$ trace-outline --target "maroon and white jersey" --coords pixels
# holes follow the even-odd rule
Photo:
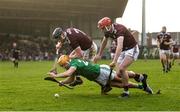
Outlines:
[[[126,27],[120,24],[115,23],[113,24],[114,28],[114,31],[112,32],[105,32],[104,34],[106,38],[111,37],[109,38],[116,39],[121,36],[124,36],[123,46],[123,50],[121,51],[125,51],[130,49],[136,46],[137,44],[137,43],[134,37],[133,36]]]
[[[67,38],[68,42],[72,48],[73,50],[77,48],[79,45],[82,50],[86,50],[90,48],[91,48],[92,44],[92,41],[88,35],[87,35],[82,31],[78,29],[74,28],[69,28],[64,31],[67,33]]]
[[[174,46],[173,44],[173,53],[178,53],[179,51],[179,45],[175,44]]]
[[[170,45],[166,45],[163,43],[168,42],[170,42],[171,37],[169,33],[164,33],[162,32],[158,34],[157,37],[158,40],[160,44],[160,49],[165,50],[170,50]]]

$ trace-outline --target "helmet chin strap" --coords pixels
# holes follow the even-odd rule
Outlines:
[[[67,35],[66,32],[64,32],[61,34],[61,38],[64,40],[65,39]]]
[[[106,31],[110,31],[111,27],[107,28],[109,27],[105,26]]]

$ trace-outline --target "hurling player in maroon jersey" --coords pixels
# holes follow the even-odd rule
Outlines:
[[[58,42],[56,46],[56,49],[60,49],[65,43],[69,44],[73,51],[69,54],[69,57],[72,58],[80,58],[91,61],[92,59],[96,54],[97,52],[97,45],[93,42],[89,36],[82,31],[78,29],[74,28],[68,28],[64,30],[61,28],[59,27],[54,30],[52,35],[53,37],[54,38],[58,40]],[[77,76],[75,81],[71,84],[69,85],[74,86],[75,86],[79,84],[82,84],[82,81],[79,76]]]
[[[117,41],[117,46],[116,50],[115,55],[112,62],[111,61],[110,66],[113,68],[116,64],[117,66],[117,75],[122,78],[123,83],[124,87],[124,92],[120,95],[123,97],[127,97],[129,96],[128,85],[128,80],[129,78],[127,72],[128,67],[137,59],[139,53],[139,49],[134,37],[133,36],[126,27],[120,24],[114,23],[112,23],[111,19],[107,17],[105,17],[98,21],[98,28],[102,30],[104,33],[104,37],[102,41],[100,49],[97,55],[95,56],[94,61],[95,62],[99,59],[100,59],[103,53],[103,51],[107,43],[108,39],[109,38],[118,40]]]
[[[166,27],[164,26],[163,25],[162,30],[157,36],[157,47],[159,48],[159,52],[160,60],[162,64],[163,70],[163,72],[167,72],[170,71],[171,65],[170,59],[170,55],[171,51],[170,52],[171,46],[173,43],[173,41],[170,34],[166,32]]]
[[[179,44],[178,46],[177,42],[173,45],[172,46],[172,55],[173,53],[172,65],[174,65],[175,60],[178,59],[179,59],[179,53],[180,49],[179,51]]]

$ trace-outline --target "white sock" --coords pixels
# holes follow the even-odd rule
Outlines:
[[[142,81],[144,78],[144,76],[142,75],[139,76],[139,81]]]
[[[129,91],[123,91],[123,93],[128,94],[129,94]]]

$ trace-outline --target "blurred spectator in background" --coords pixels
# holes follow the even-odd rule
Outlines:
[[[49,56],[48,52],[45,52],[44,57],[45,60],[48,60]]]
[[[2,61],[3,57],[3,55],[0,51],[0,61]]]

